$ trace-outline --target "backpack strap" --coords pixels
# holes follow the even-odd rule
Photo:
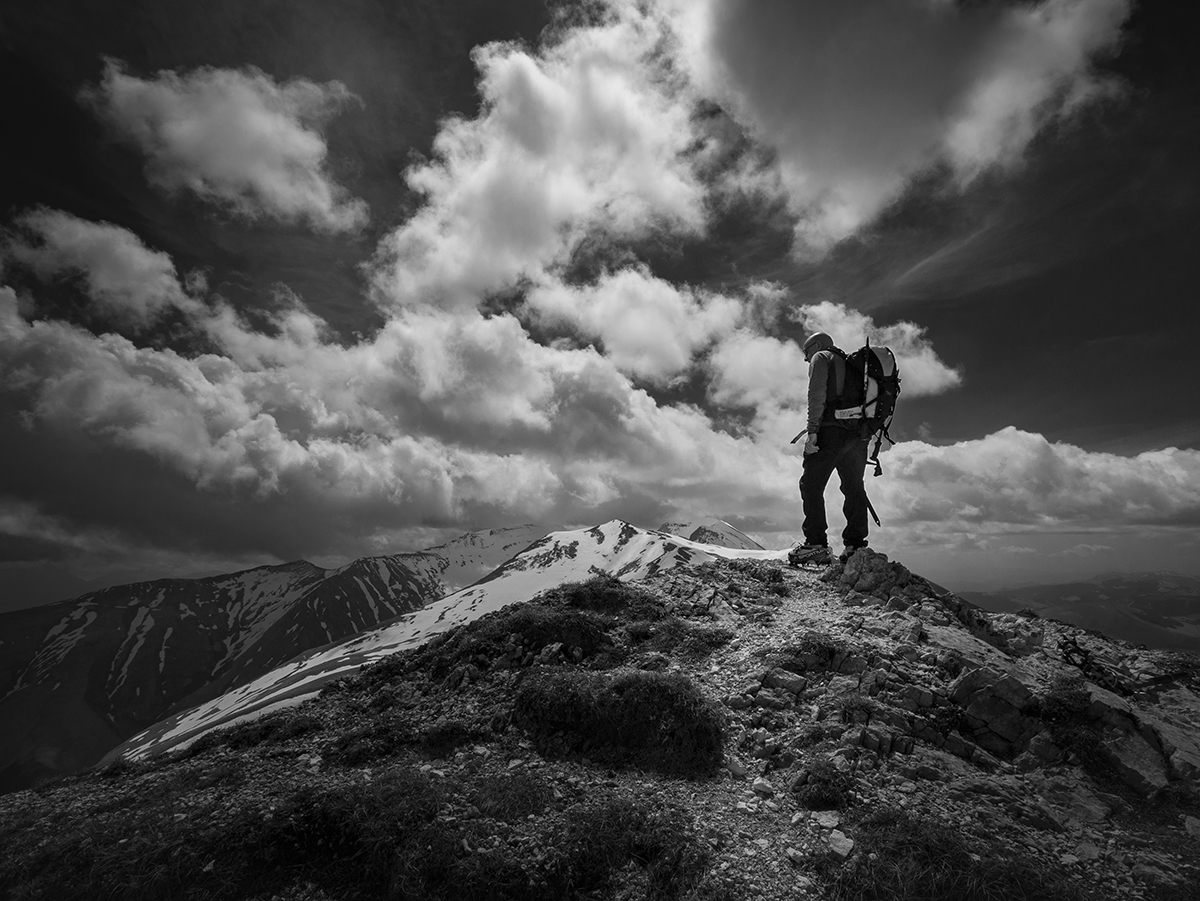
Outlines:
[[[871,352],[869,341],[869,334],[867,334],[864,348],[866,352],[863,359],[863,384],[861,414],[861,418],[865,421],[867,417],[867,397],[869,388]]]
[[[882,442],[885,438],[890,444],[895,446],[896,442],[890,435],[889,428],[894,415],[889,417],[876,434],[876,439],[874,449],[870,452],[867,462],[874,465],[875,469],[873,474],[876,478],[883,474],[883,470],[878,458],[880,451]]]

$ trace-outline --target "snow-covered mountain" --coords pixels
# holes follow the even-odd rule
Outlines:
[[[544,528],[531,524],[471,532],[421,552],[397,555],[392,558],[398,560],[410,569],[436,581],[437,589],[431,597],[440,597],[472,584],[491,572],[498,566],[543,537],[546,533]]]
[[[540,592],[565,582],[583,580],[600,571],[628,580],[637,580],[681,566],[695,566],[720,557],[781,560],[787,551],[732,547],[690,540],[665,531],[639,529],[623,521],[614,520],[587,530],[551,532],[472,586],[464,588],[388,624],[303,655],[246,684],[184,712],[169,717],[114,750],[108,758],[125,755],[135,758],[188,742],[211,729],[310,697],[325,685],[391,653],[422,644],[432,636],[516,602],[526,601]]]
[[[0,614],[0,791],[11,791],[93,764],[118,743],[175,712],[185,710],[265,674],[305,650],[323,646],[381,624],[471,582],[535,540],[541,532],[534,525],[469,534],[424,552],[364,558],[330,571],[302,561],[202,579],[168,579],[114,587],[55,604]]]
[[[762,546],[747,535],[723,520],[712,518],[713,519],[684,522],[668,522],[661,525],[658,530],[686,538],[693,541],[711,545],[718,545],[736,549],[763,550]]]
[[[1200,651],[1200,579],[1172,572],[1144,572],[1140,573],[1105,573],[1081,582],[1028,586],[992,592],[963,592],[962,597],[988,610],[1010,612],[1028,608],[1043,616],[1101,632],[1111,637],[1156,648]]]

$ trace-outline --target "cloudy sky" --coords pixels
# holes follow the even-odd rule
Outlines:
[[[321,563],[428,546],[464,531],[533,521],[552,527],[719,516],[775,547],[799,535],[798,458],[784,452],[803,422],[807,375],[797,341],[820,328],[851,349],[867,337],[896,351],[904,386],[884,475],[867,486],[884,523],[872,543],[926,575],[962,589],[1064,579],[1115,569],[1200,571],[1200,391],[1195,374],[1200,223],[1200,79],[1177,4],[1108,0],[592,0],[177,0],[8,0],[0,11],[0,122],[0,576],[58,573],[96,582],[215,571],[304,557]]]

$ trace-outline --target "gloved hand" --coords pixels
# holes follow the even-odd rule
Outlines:
[[[817,434],[813,433],[809,433],[807,436],[803,452],[805,456],[818,452]]]

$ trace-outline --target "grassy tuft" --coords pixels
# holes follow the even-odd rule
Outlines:
[[[808,771],[807,781],[796,785],[794,793],[799,803],[810,810],[824,810],[843,809],[851,805],[853,801],[854,778],[850,773],[839,770],[829,759],[819,758],[811,766]]]
[[[332,765],[358,767],[383,759],[396,756],[419,739],[406,724],[397,720],[382,719],[343,732],[323,752],[323,760]]]
[[[625,628],[631,642],[636,645],[644,645],[646,649],[668,654],[675,653],[684,658],[693,660],[706,657],[732,640],[734,634],[731,630],[721,627],[691,624],[677,617],[672,616],[656,621],[641,620],[632,622]]]
[[[540,595],[540,600],[551,605],[561,605],[572,609],[585,610],[609,615],[622,614],[627,618],[653,620],[662,618],[666,615],[663,605],[643,588],[628,584],[611,575],[598,575],[583,582],[566,582]]]
[[[239,899],[276,892],[301,881],[311,881],[327,891],[349,897],[383,897],[392,879],[396,848],[412,843],[438,812],[437,787],[415,770],[398,770],[371,784],[305,788],[283,793],[272,809],[245,803],[218,815],[216,806],[177,819],[169,797],[111,814],[79,817],[51,833],[32,834],[6,829],[0,836],[7,850],[0,858],[0,882],[14,899],[51,898],[117,898],[127,901],[174,901],[178,899]]]
[[[595,612],[541,603],[531,603],[507,607],[432,639],[417,649],[392,655],[362,670],[351,684],[351,690],[378,696],[389,689],[395,691],[416,675],[427,676],[435,682],[443,680],[462,667],[473,666],[483,673],[504,660],[509,666],[524,665],[547,646],[558,642],[565,649],[579,649],[585,660],[611,641],[606,633],[614,624],[611,619]]]
[[[233,750],[240,750],[262,744],[277,744],[322,730],[321,721],[313,715],[291,709],[285,709],[225,728],[209,731],[186,748],[185,757],[196,757],[221,745]]]
[[[620,765],[636,764],[667,773],[685,775],[712,772],[722,759],[723,729],[719,712],[686,677],[648,672],[630,672],[615,677],[582,671],[545,670],[531,674],[517,691],[513,720],[528,732],[545,753],[556,751],[581,752],[595,759]]]
[[[482,781],[476,788],[471,799],[483,815],[511,823],[542,813],[553,798],[553,789],[547,781],[533,774],[517,772],[509,775],[503,779]]]
[[[421,732],[420,740],[422,745],[434,757],[448,757],[463,745],[490,735],[490,729],[478,722],[454,718],[438,720]]]
[[[1047,869],[1046,865],[1034,865],[994,844],[978,852],[969,846],[957,829],[895,809],[875,810],[859,822],[854,832],[857,845],[853,858],[844,866],[827,865],[824,872],[830,901],[971,901],[1084,901],[1082,892],[1066,874]]]
[[[1089,716],[1090,697],[1082,679],[1074,676],[1060,676],[1054,680],[1047,692],[1038,698],[1029,713],[1038,717],[1048,728],[1051,738],[1060,748],[1075,755],[1086,772],[1101,785],[1116,786],[1123,784],[1111,763],[1099,752],[1103,736],[1102,726]]]

